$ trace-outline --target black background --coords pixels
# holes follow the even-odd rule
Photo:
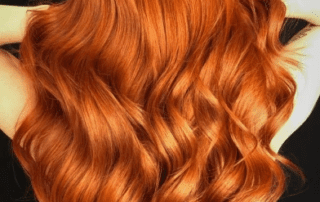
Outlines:
[[[280,149],[279,153],[287,157],[296,164],[301,167],[307,178],[307,183],[303,186],[299,186],[299,182],[297,177],[287,170],[286,171],[288,175],[288,188],[282,197],[278,202],[313,201],[320,201],[320,165],[319,160],[320,148],[317,137],[319,136],[320,112],[320,103],[318,99],[317,105],[310,116],[302,126],[293,134],[287,140]],[[6,202],[21,201],[30,202],[35,201],[30,183],[13,153],[11,149],[11,141],[0,129],[0,202]],[[280,41],[285,45],[291,37],[308,24],[303,20],[289,19],[289,21],[284,27],[284,29],[281,34]],[[7,5],[33,6],[37,2],[34,0],[0,0],[0,4]],[[1,48],[5,49],[12,53],[15,57],[19,58],[19,54],[14,51],[19,49],[20,43],[1,46]],[[64,2],[62,1],[56,0],[50,2]]]

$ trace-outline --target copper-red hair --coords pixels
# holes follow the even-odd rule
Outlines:
[[[285,175],[280,165],[285,165],[301,174],[300,169],[287,159],[271,150],[270,143],[276,133],[289,117],[292,111],[296,84],[284,64],[297,64],[284,56],[285,50],[278,38],[285,18],[286,9],[281,0],[81,0],[69,0],[63,3],[52,4],[48,10],[33,11],[20,49],[22,70],[33,82],[33,87],[36,94],[36,106],[19,127],[13,139],[14,152],[30,178],[37,199],[41,202],[91,202],[95,201],[122,202],[227,202],[277,201],[285,190]]]

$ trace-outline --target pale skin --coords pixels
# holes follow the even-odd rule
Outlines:
[[[17,59],[7,51],[0,49],[0,129],[7,135],[12,139],[16,130],[14,125],[23,119],[29,113],[35,102],[34,97],[34,93],[31,87],[31,81],[25,76],[20,72],[19,60]]]
[[[286,15],[286,17],[290,18],[294,18],[303,19],[315,25],[320,25],[320,1],[318,0],[282,0],[282,1],[286,6],[287,10]]]
[[[314,27],[303,30],[294,37],[293,41],[286,46],[286,48],[300,54],[301,55],[291,55],[286,55],[297,60],[301,63],[300,66],[304,69],[301,71],[288,68],[289,72],[293,77],[297,85],[297,90],[295,96],[294,103],[294,107],[291,115],[287,121],[280,129],[272,140],[271,143],[271,148],[277,153],[282,145],[290,136],[294,132],[305,122],[312,112],[316,104],[320,94],[320,78],[319,80],[320,70],[319,66],[320,62],[320,26],[314,26]]]
[[[297,58],[305,67],[303,72],[290,72],[296,81],[298,88],[295,97],[295,106],[290,118],[280,129],[271,143],[271,148],[277,153],[282,144],[307,118],[310,114],[320,94],[320,83],[317,75],[320,75],[317,67],[320,62],[319,56],[320,52],[318,47],[320,47],[320,26],[315,26],[309,33],[302,38],[298,39],[287,46],[291,50],[302,48],[299,50],[302,55],[308,55],[308,57]],[[12,139],[16,130],[15,124],[19,125],[19,122],[27,115],[34,104],[33,92],[31,90],[31,82],[26,79],[19,71],[19,61],[13,56],[6,52],[0,51],[0,129]],[[21,7],[6,7],[6,15],[4,15],[5,7],[0,5],[0,26],[1,20],[5,17],[12,20],[11,24],[7,21],[1,22],[12,26],[7,26],[5,30],[3,25],[0,30],[0,45],[7,43],[21,42],[23,38],[27,20],[26,10],[31,8]],[[282,0],[287,6],[287,17],[304,19],[316,25],[320,25],[320,18],[317,17],[320,12],[319,0],[303,0],[305,6],[301,6],[302,0]],[[46,5],[37,8],[46,9],[50,7]],[[5,16],[16,13],[16,16]],[[12,100],[8,101],[9,97]],[[30,9],[36,9],[35,7]]]
[[[31,81],[21,73],[19,60],[5,50],[0,49],[0,128],[8,137],[12,139],[17,128],[15,125],[19,126],[20,121],[28,114],[34,105],[34,93],[31,87]],[[12,43],[17,43],[21,42],[24,36],[25,29],[27,20],[30,14],[26,10],[44,10],[49,8],[49,5],[45,5],[30,7],[0,5],[0,45]]]
[[[0,28],[1,26],[0,33],[0,46],[4,44],[14,43],[18,43],[22,41],[27,23],[27,21],[31,12],[26,13],[29,10],[45,10],[49,8],[49,5],[44,5],[31,7],[31,6],[26,7],[18,6],[0,5]]]

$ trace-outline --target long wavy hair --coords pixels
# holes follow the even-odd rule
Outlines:
[[[287,51],[279,39],[287,7],[279,0],[69,0],[62,3],[52,3],[49,9],[32,12],[20,50],[22,71],[31,79],[35,94],[36,105],[18,127],[13,140],[13,149],[30,180],[36,197],[40,202],[198,202],[254,202],[277,201],[286,189],[286,176],[281,166],[285,165],[305,178],[300,168],[284,157],[274,152],[270,147],[270,142],[280,128],[288,119],[292,111],[296,84],[287,67],[298,68],[298,62],[286,56]]]

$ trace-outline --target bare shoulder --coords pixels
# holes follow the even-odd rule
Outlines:
[[[31,98],[31,88],[30,83],[26,78],[19,70],[19,60],[17,59],[7,51],[0,49],[0,129],[8,136],[12,139],[15,132],[15,126],[19,120],[25,116],[28,108],[31,107],[28,105]]]

